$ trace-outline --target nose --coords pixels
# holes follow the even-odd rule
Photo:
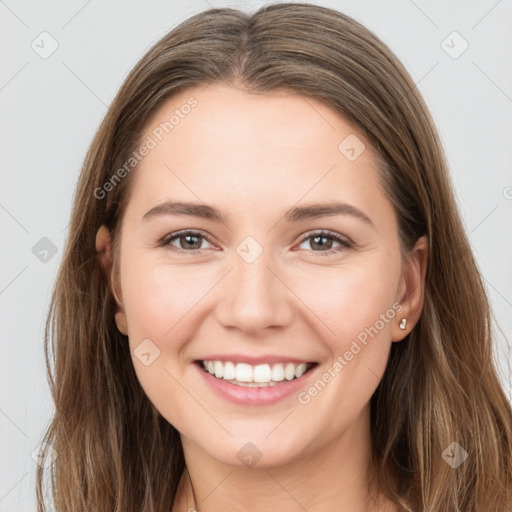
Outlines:
[[[293,307],[291,301],[293,294],[287,286],[285,276],[278,270],[277,266],[268,253],[264,251],[255,261],[250,263],[246,261],[235,252],[233,256],[233,268],[223,281],[222,288],[220,292],[222,298],[217,309],[217,320],[225,327],[237,328],[242,331],[253,335],[270,327],[284,327],[292,323],[293,313]]]

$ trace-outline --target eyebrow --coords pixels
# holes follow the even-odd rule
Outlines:
[[[297,222],[302,220],[322,217],[326,216],[347,215],[357,218],[372,226],[374,225],[370,218],[363,212],[354,206],[344,202],[338,201],[324,203],[314,203],[303,206],[298,206],[291,209],[284,215],[285,222]],[[211,206],[205,204],[186,202],[167,201],[150,209],[143,217],[143,222],[155,217],[171,215],[184,216],[192,216],[226,224],[227,216],[217,209]]]

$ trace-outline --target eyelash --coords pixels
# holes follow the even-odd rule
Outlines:
[[[322,256],[326,256],[352,248],[353,248],[354,244],[347,239],[340,236],[333,232],[326,230],[320,230],[322,231],[313,232],[309,233],[300,239],[299,245],[300,244],[309,239],[320,237],[329,238],[339,243],[340,247],[333,248],[325,251],[312,251]]]
[[[327,230],[318,231],[309,233],[300,239],[299,245],[311,238],[323,237],[332,239],[341,244],[341,246],[324,251],[311,251],[317,253],[318,253],[322,256],[325,256],[351,248],[355,245],[347,239],[341,237],[335,233]],[[171,241],[190,235],[206,240],[209,243],[214,245],[212,241],[208,237],[201,233],[196,231],[190,230],[169,234],[160,241],[159,245],[172,247],[172,250],[180,252],[187,252],[195,254],[202,254],[202,249],[187,250],[170,246]]]

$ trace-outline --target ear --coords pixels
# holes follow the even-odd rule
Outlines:
[[[119,331],[124,335],[128,335],[126,316],[122,302],[122,298],[120,286],[116,278],[116,273],[113,269],[114,265],[112,254],[111,241],[110,233],[108,229],[104,224],[99,229],[96,236],[96,248],[98,259],[106,274],[108,280],[111,286],[111,290],[118,306],[115,316],[115,320]]]
[[[423,307],[424,298],[425,280],[428,256],[428,243],[426,235],[418,239],[407,260],[404,265],[404,270],[401,281],[399,294],[397,300],[403,308],[397,313],[392,331],[392,342],[400,341],[406,337],[412,330],[420,318]],[[406,324],[405,329],[400,328],[401,319],[406,319]]]

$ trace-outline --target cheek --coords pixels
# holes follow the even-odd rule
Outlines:
[[[297,294],[316,315],[317,332],[324,334],[319,339],[332,358],[326,369],[331,373],[324,378],[333,384],[328,384],[326,393],[322,392],[324,403],[328,403],[339,412],[353,411],[355,414],[368,401],[375,390],[385,370],[391,345],[392,326],[399,314],[400,307],[395,301],[395,293],[400,273],[400,260],[376,258],[367,258],[366,264],[361,263],[325,269],[320,272],[304,274],[296,277]],[[311,389],[311,397],[316,393],[315,389]]]
[[[174,330],[186,315],[189,321],[195,309],[200,310],[200,300],[212,287],[214,282],[212,273],[198,267],[177,266],[171,266],[151,261],[151,259],[133,256],[125,259],[125,270],[122,281],[123,297],[130,333],[134,338],[147,337],[159,339],[164,339],[168,336],[174,335]]]
[[[291,307],[303,312],[297,317],[298,322],[303,321],[313,313],[319,326],[320,340],[327,342],[332,353],[337,355],[345,352],[350,346],[351,341],[357,338],[364,343],[365,335],[377,323],[378,337],[390,337],[391,322],[378,322],[380,316],[391,310],[399,271],[399,264],[389,266],[391,259],[368,257],[364,260],[333,267],[307,265],[302,263],[289,270],[282,269],[281,273],[294,293],[288,296],[284,293],[283,300],[289,301]],[[170,265],[127,251],[129,255],[125,258],[122,273],[123,300],[133,343],[146,338],[158,340],[167,346],[166,339],[184,340],[193,336],[194,316],[200,317],[205,307],[215,307],[206,297],[224,273],[207,265]]]
[[[180,415],[175,411],[183,411],[190,407],[190,397],[180,383],[184,381],[186,368],[181,366],[180,357],[183,347],[196,335],[197,323],[194,319],[195,314],[201,311],[201,300],[215,282],[209,283],[204,269],[181,266],[164,265],[134,251],[124,259],[121,272],[123,297],[129,332],[129,342],[134,368],[141,386],[155,407],[175,426],[180,426]],[[149,353],[148,362],[141,359],[139,355]],[[172,397],[173,408],[169,410],[169,397]]]
[[[393,260],[375,257],[366,259],[364,263],[359,262],[328,268],[320,268],[294,274],[294,290],[299,298],[311,309],[324,326],[323,330],[333,351],[337,353],[344,352],[352,340],[376,323],[382,337],[391,337],[391,320],[396,314],[396,307],[393,308],[400,271],[400,261],[390,264]],[[382,315],[387,315],[384,324],[380,320]]]

